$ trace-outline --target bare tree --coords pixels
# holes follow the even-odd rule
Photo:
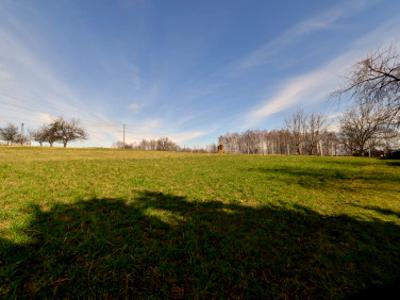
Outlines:
[[[299,153],[299,144],[294,142],[300,138],[306,148],[300,148],[303,154],[317,155],[326,154],[337,155],[340,151],[339,142],[335,132],[331,132],[326,129],[323,116],[315,114],[313,117],[304,118],[308,125],[304,126],[304,130],[300,131],[301,137],[298,136],[298,132],[293,133],[286,129],[268,131],[266,130],[249,130],[242,133],[228,133],[219,137],[218,141],[220,145],[223,145],[225,152],[237,152],[249,154],[278,154],[289,155],[295,153]],[[314,150],[310,151],[310,144],[313,144]]]
[[[162,137],[157,140],[157,150],[162,151],[173,151],[177,150],[178,146],[172,141],[168,138],[166,137]]]
[[[48,136],[48,129],[49,129],[47,125],[44,125],[39,128],[38,129],[31,132],[31,136],[33,137],[34,141],[38,142],[40,146],[43,146],[43,143],[47,141],[48,141],[47,134]]]
[[[325,150],[326,148],[326,153],[331,155],[332,156],[336,156],[340,151],[340,141],[336,133],[332,131],[331,132],[325,131],[323,132],[322,139],[324,140]]]
[[[0,138],[8,143],[6,144],[8,145],[20,141],[20,137],[18,127],[12,124],[8,124],[6,127],[2,128],[0,128]]]
[[[365,103],[376,103],[386,108],[387,117],[393,122],[400,124],[400,52],[393,46],[371,55],[360,61],[354,66],[348,78],[348,82],[344,89],[335,92],[340,95],[345,93],[349,93],[358,101]]]
[[[291,116],[285,120],[286,127],[289,132],[291,133],[296,151],[297,154],[303,154],[302,150],[304,146],[304,144],[306,128],[307,123],[306,122],[306,117],[303,110],[301,109],[297,109]]]
[[[213,144],[208,145],[205,150],[210,153],[214,153],[218,152],[218,147],[217,145],[213,143]]]
[[[307,131],[306,138],[307,146],[306,144],[308,154],[312,155],[317,154],[321,154],[322,153],[321,149],[322,149],[320,145],[322,137],[323,134],[326,129],[325,126],[325,119],[321,114],[313,113],[306,118],[307,127]]]
[[[50,146],[52,146],[54,142],[58,141],[62,142],[65,148],[69,142],[76,140],[83,140],[87,139],[87,133],[85,129],[81,126],[78,120],[73,119],[69,121],[65,120],[61,117],[55,120],[47,126],[47,128],[45,136],[47,141],[49,142]]]
[[[49,146],[52,147],[54,143],[55,142],[59,141],[60,138],[59,138],[57,125],[56,122],[53,122],[47,125],[44,125],[39,129],[43,131],[42,132],[44,140],[49,143]]]
[[[396,126],[389,126],[385,128],[384,129],[381,134],[381,146],[384,152],[385,156],[389,155],[390,152],[395,149],[399,149],[400,147],[400,135],[399,128]]]
[[[138,145],[134,146],[133,145],[133,149],[151,151],[193,151],[193,149],[187,148],[181,148],[174,142],[167,137],[161,137],[163,138],[155,139],[143,139]]]
[[[149,150],[157,150],[158,141],[156,140],[149,140],[148,143]]]
[[[340,121],[340,130],[341,140],[343,143],[346,150],[354,155],[365,155],[367,150],[369,150],[377,146],[378,140],[380,136],[385,130],[387,127],[387,122],[386,111],[381,109],[380,106],[372,103],[365,103],[361,102],[343,115]]]
[[[29,142],[29,137],[24,134],[21,132],[19,132],[17,137],[17,141],[22,147],[24,144],[28,144]]]
[[[239,142],[240,136],[238,133],[226,133],[226,134],[219,137],[218,142],[219,145],[223,145],[224,151],[234,153],[240,152]]]
[[[251,130],[247,130],[240,136],[239,141],[239,150],[240,148],[242,153],[253,154],[258,152],[259,140],[258,132]]]

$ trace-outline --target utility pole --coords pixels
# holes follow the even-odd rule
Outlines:
[[[123,147],[125,150],[125,132],[126,124],[123,124]]]

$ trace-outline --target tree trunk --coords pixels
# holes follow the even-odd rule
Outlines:
[[[320,139],[319,143],[320,151],[320,155],[323,156],[323,149],[322,142]]]

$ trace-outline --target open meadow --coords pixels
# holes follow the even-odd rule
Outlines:
[[[306,298],[344,298],[367,289],[391,284],[400,277],[400,165],[399,161],[344,157],[280,156],[201,154],[95,149],[2,148],[0,154],[0,298],[48,298],[93,297],[186,298],[268,298],[283,299]]]

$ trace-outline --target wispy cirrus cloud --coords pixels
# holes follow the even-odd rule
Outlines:
[[[326,100],[331,92],[338,88],[347,70],[358,60],[370,52],[375,51],[384,45],[390,45],[400,40],[400,34],[397,29],[400,25],[400,20],[397,18],[388,21],[379,27],[353,43],[347,51],[334,58],[328,62],[312,71],[289,78],[276,90],[275,94],[267,98],[259,105],[253,108],[247,113],[245,125],[250,127],[256,125],[268,117],[292,107],[299,105],[305,105]]]
[[[204,136],[208,134],[213,131],[195,130],[191,130],[189,131],[185,131],[176,133],[172,133],[168,136],[172,137],[170,138],[180,144],[184,143],[185,142],[191,141],[197,138]]]
[[[89,133],[89,140],[79,145],[90,146],[109,146],[122,137],[122,123],[129,120],[116,120],[97,110],[95,103],[101,104],[91,92],[87,90],[82,91],[75,87],[73,82],[67,82],[56,70],[56,66],[49,65],[45,58],[45,53],[37,53],[31,43],[39,43],[31,36],[39,36],[35,29],[28,26],[22,20],[15,18],[4,9],[1,14],[6,18],[0,19],[0,82],[0,126],[10,122],[18,124],[24,121],[26,128],[32,129],[50,121],[59,116],[67,118],[78,118]],[[128,130],[127,137],[135,141],[145,138],[156,138],[162,136],[168,136],[179,143],[186,142],[203,135],[203,131],[182,129],[178,120],[171,122],[156,117],[142,116],[127,126]],[[160,93],[158,84],[154,83],[150,88],[139,93],[140,101],[134,101],[127,107],[130,111],[138,113],[142,107],[154,102]],[[133,65],[131,79],[133,87],[137,91],[141,90],[142,82],[139,68]],[[87,104],[87,99],[91,99],[91,104]]]
[[[25,28],[21,29],[22,25],[15,20],[8,24],[3,20],[3,25],[0,31],[0,38],[2,42],[0,45],[0,63],[2,67],[0,74],[0,118],[2,123],[6,123],[11,122],[15,123],[24,122],[27,127],[34,128],[50,121],[55,117],[62,115],[67,118],[80,118],[87,128],[91,137],[89,144],[97,144],[104,145],[105,137],[109,135],[109,131],[102,134],[96,134],[99,130],[98,126],[93,126],[92,123],[99,122],[104,122],[105,118],[102,116],[93,112],[91,108],[85,104],[84,98],[53,72],[50,67],[31,51],[28,43],[29,39],[24,39],[26,32]]]
[[[329,9],[315,16],[298,23],[284,32],[276,38],[267,42],[246,56],[238,62],[237,69],[245,69],[261,65],[267,63],[273,59],[274,55],[278,53],[279,50],[297,42],[308,35],[328,28],[334,25],[338,21],[346,18],[358,13],[377,2],[378,1],[357,0],[352,1],[345,1],[347,2],[337,4]]]

